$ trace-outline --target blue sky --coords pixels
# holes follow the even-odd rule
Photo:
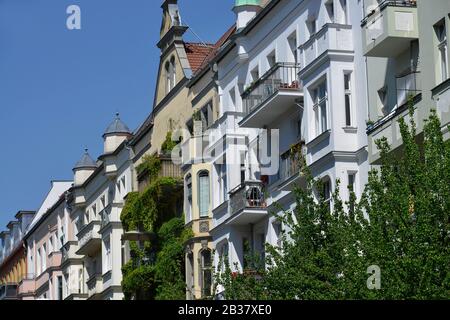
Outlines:
[[[0,0],[0,122],[3,136],[0,154],[0,230],[4,229],[17,211],[37,209],[49,189],[51,180],[72,179],[72,167],[81,156],[84,148],[88,147],[92,156],[96,157],[102,153],[102,133],[118,111],[131,129],[137,128],[151,110],[160,51],[156,46],[159,39],[162,0]],[[234,23],[233,0],[179,0],[181,17],[206,42],[214,42]],[[66,8],[73,4],[80,5],[82,17],[82,30],[69,31],[66,27]],[[187,41],[199,41],[194,35],[188,32]]]

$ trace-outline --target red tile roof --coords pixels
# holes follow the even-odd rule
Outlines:
[[[209,55],[215,46],[211,44],[191,43],[185,43],[185,48],[190,67],[193,73],[196,73],[203,64],[205,60]]]
[[[192,68],[192,73],[194,74],[203,69],[208,63],[210,61],[216,56],[220,49],[228,40],[233,35],[236,30],[236,25],[234,24],[226,31],[214,45],[213,44],[211,50],[209,53],[204,59],[203,57],[203,62],[194,71]]]

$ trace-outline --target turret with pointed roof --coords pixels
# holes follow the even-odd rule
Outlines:
[[[113,153],[120,145],[124,141],[132,137],[132,132],[128,127],[120,118],[119,113],[116,113],[116,117],[112,123],[108,127],[103,135],[104,143],[104,154]]]
[[[97,168],[97,164],[88,153],[88,149],[85,149],[85,151],[82,157],[75,165],[73,169],[74,175],[74,182],[75,186],[79,186],[82,185]]]

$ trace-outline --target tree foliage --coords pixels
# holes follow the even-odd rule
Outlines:
[[[450,299],[450,142],[444,141],[439,119],[434,110],[424,125],[423,135],[417,135],[412,106],[407,123],[402,117],[399,122],[403,143],[401,152],[391,150],[385,138],[376,142],[381,154],[380,165],[370,170],[368,182],[361,198],[357,201],[354,193],[350,189],[350,199],[342,201],[337,186],[331,200],[332,211],[324,196],[321,182],[313,179],[305,165],[303,174],[306,180],[306,188],[295,189],[296,209],[292,212],[285,212],[277,217],[283,224],[285,230],[281,247],[267,245],[266,266],[255,270],[254,274],[233,274],[231,266],[226,266],[225,270],[216,275],[216,283],[224,285],[226,299]],[[369,266],[379,266],[381,273],[381,289],[368,289]]]

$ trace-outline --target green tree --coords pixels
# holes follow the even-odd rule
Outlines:
[[[331,211],[321,182],[313,179],[308,169],[304,165],[303,174],[306,180],[306,187],[295,189],[297,208],[292,212],[285,212],[277,218],[283,223],[285,231],[281,247],[267,246],[266,264],[267,268],[257,271],[258,277],[253,274],[232,274],[229,265],[216,276],[216,282],[224,285],[227,299],[269,298],[273,299],[450,299],[450,142],[444,142],[439,119],[434,110],[424,125],[423,138],[417,135],[412,106],[407,124],[403,118],[399,121],[403,144],[401,152],[393,152],[385,139],[377,141],[381,156],[380,165],[370,170],[368,183],[359,202],[352,191],[349,201],[343,202],[336,186],[331,203]],[[381,271],[381,290],[371,290],[367,288],[367,267],[377,265]]]

